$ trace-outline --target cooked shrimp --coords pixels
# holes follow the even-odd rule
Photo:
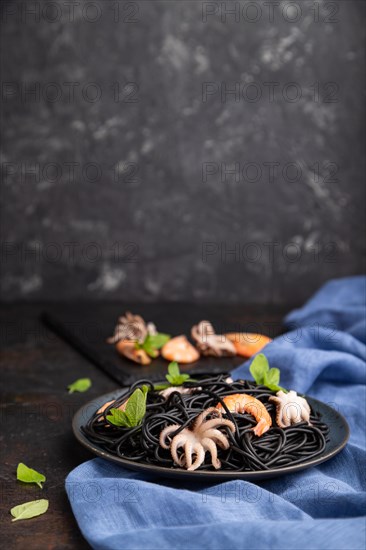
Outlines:
[[[257,420],[258,424],[253,429],[255,435],[260,436],[270,429],[272,424],[272,420],[266,408],[262,402],[250,395],[246,394],[233,394],[223,398],[223,400],[230,412],[240,413],[242,414],[246,412],[250,414]],[[226,412],[223,406],[220,403],[215,407],[224,414]]]
[[[139,364],[146,365],[151,364],[151,359],[143,349],[137,349],[135,341],[127,340],[121,340],[116,343],[116,349],[118,353]]]
[[[272,341],[271,338],[261,334],[253,333],[228,333],[224,336],[234,345],[237,354],[246,357],[250,357],[262,350],[262,348]]]
[[[200,355],[196,348],[188,341],[186,337],[182,335],[173,338],[166,343],[163,347],[161,351],[162,356],[167,360],[171,361],[175,361],[179,363],[193,363],[199,359]]]

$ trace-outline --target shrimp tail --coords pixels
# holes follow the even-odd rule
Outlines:
[[[262,418],[253,429],[253,431],[256,436],[260,436],[262,435],[269,430],[270,426],[270,425],[266,419]]]

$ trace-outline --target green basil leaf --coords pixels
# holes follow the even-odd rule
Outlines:
[[[284,389],[279,386],[275,384],[267,383],[265,384],[264,384],[267,388],[273,391],[277,391],[276,392],[280,390],[282,390]]]
[[[147,392],[137,388],[129,398],[126,405],[125,412],[132,426],[138,426],[141,422],[145,415],[146,411],[146,404]]]
[[[168,365],[168,371],[169,375],[173,378],[178,377],[180,374],[180,370],[177,362],[175,360]]]
[[[168,375],[166,375],[166,377],[172,386],[178,386],[182,385],[183,382],[187,380],[187,378],[183,378],[183,375],[180,375],[175,377]]]
[[[170,340],[170,335],[159,333],[155,335],[147,335],[147,336],[142,344],[136,343],[135,345],[137,349],[143,349],[150,357],[155,358],[159,355],[158,350]]]
[[[133,427],[131,424],[129,419],[125,412],[115,408],[112,408],[106,418],[112,424],[118,427],[129,427],[127,428]]]
[[[144,342],[144,346],[147,345],[157,350],[162,348],[170,339],[170,335],[162,333],[158,333],[155,335],[148,335],[145,340]]]
[[[68,386],[69,393],[80,392],[84,392],[86,391],[90,388],[92,384],[90,379],[88,378],[82,378],[77,380]]]
[[[269,370],[269,366],[268,361],[264,354],[257,354],[254,358],[250,366],[250,371],[256,383],[260,385],[264,384],[265,375]]]
[[[38,472],[28,467],[24,463],[19,463],[17,469],[17,480],[27,483],[36,483],[42,490],[42,483],[46,481],[46,477]]]
[[[11,509],[10,512],[13,517],[12,521],[15,521],[24,519],[28,519],[44,514],[48,509],[49,505],[49,501],[45,499],[38,500],[27,502],[16,506]]]
[[[280,370],[277,368],[269,368],[269,364],[267,359],[264,354],[257,354],[254,358],[250,366],[250,371],[255,381],[259,385],[263,385],[267,387],[273,391],[278,391],[283,390],[286,394],[288,391],[280,386],[279,387],[280,377]]]
[[[154,390],[157,391],[161,391],[166,389],[172,386],[171,385],[170,383],[166,383],[164,384],[160,384],[154,385]]]
[[[151,345],[151,343],[145,341],[143,345],[142,344],[142,348],[151,358],[155,358],[158,357],[159,353],[157,349]]]
[[[277,368],[271,368],[264,376],[264,381],[265,385],[271,384],[274,385],[278,385],[280,380],[280,370]]]
[[[181,374],[180,376],[175,379],[175,385],[181,386],[179,385],[181,385],[186,381],[190,380],[190,376],[187,374]]]
[[[288,390],[278,385],[272,384],[266,384],[267,387],[271,390],[276,392],[281,391],[285,392],[283,393],[288,393]]]
[[[179,368],[178,363],[176,362],[171,362],[168,366],[168,370],[169,374],[166,375],[166,379],[167,379],[171,386],[178,386],[182,385],[185,381],[196,381],[192,379],[191,379],[189,374],[181,374]]]

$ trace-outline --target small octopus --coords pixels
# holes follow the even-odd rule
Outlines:
[[[282,391],[277,391],[276,396],[272,396],[268,399],[276,404],[276,422],[279,427],[283,428],[305,421],[310,425],[310,418],[311,410],[307,400],[297,395],[295,391],[291,390],[287,394]]]
[[[208,356],[222,357],[223,356],[236,356],[236,350],[234,344],[223,335],[218,335],[216,334],[212,325],[209,321],[202,321],[191,328],[191,336],[195,341],[198,349],[203,355]]]
[[[135,344],[142,344],[148,335],[152,336],[157,334],[156,326],[152,323],[146,323],[140,315],[135,315],[127,311],[124,316],[119,317],[118,322],[114,330],[114,335],[107,339],[107,343],[111,344],[115,344],[116,349],[119,354],[139,364],[146,365],[151,364],[151,359],[145,350]]]
[[[170,449],[171,455],[174,461],[178,466],[183,467],[190,471],[198,469],[204,462],[206,452],[209,451],[213,467],[218,470],[222,465],[217,455],[217,446],[223,449],[228,449],[230,444],[227,435],[219,430],[220,427],[227,426],[233,434],[235,431],[234,423],[227,419],[223,419],[221,413],[214,407],[210,407],[197,416],[190,425],[174,436],[170,442],[167,442],[167,437],[181,427],[177,424],[171,425],[163,429],[159,437],[160,446],[165,449]],[[207,416],[214,413],[217,417],[206,420]],[[183,447],[185,452],[179,457],[178,450]]]

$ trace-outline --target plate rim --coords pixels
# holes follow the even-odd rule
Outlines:
[[[305,395],[306,399],[309,399],[311,403],[318,404],[330,410],[343,425],[345,429],[345,434],[340,444],[334,449],[327,453],[309,460],[303,463],[267,470],[233,472],[226,470],[209,471],[205,470],[194,471],[190,471],[178,468],[168,468],[161,466],[136,462],[110,454],[89,441],[81,431],[80,427],[82,424],[81,420],[86,421],[83,417],[85,409],[93,406],[100,406],[99,401],[108,402],[111,398],[116,399],[116,395],[121,396],[128,391],[128,388],[122,388],[101,395],[89,401],[80,407],[74,415],[72,421],[72,428],[74,436],[81,445],[97,456],[127,469],[142,473],[153,474],[158,474],[164,477],[184,478],[188,479],[197,478],[210,480],[257,479],[273,478],[302,471],[309,468],[319,465],[331,459],[343,450],[349,441],[350,435],[350,430],[348,422],[341,413],[326,403],[315,398]]]

